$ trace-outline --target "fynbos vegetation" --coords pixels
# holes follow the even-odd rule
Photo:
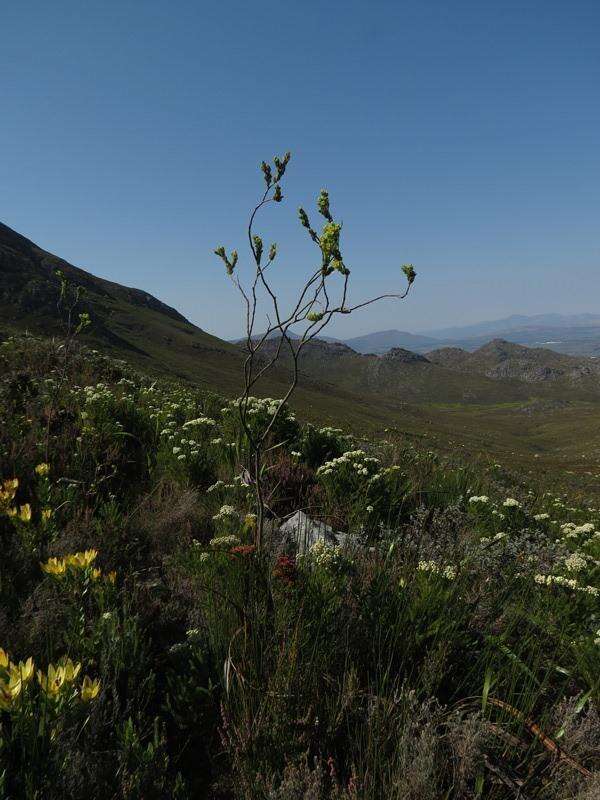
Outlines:
[[[598,796],[600,737],[600,509],[508,472],[496,462],[470,464],[419,446],[390,428],[384,437],[365,439],[363,432],[304,422],[290,404],[299,378],[298,355],[333,316],[359,309],[347,300],[349,274],[341,252],[340,230],[323,191],[317,205],[326,223],[318,234],[303,210],[299,218],[320,251],[318,266],[300,289],[298,304],[284,314],[267,275],[278,249],[271,244],[268,259],[253,226],[256,213],[268,201],[280,202],[288,156],[262,168],[267,188],[247,228],[254,267],[249,290],[237,277],[238,254],[217,251],[247,303],[247,332],[243,393],[231,399],[182,382],[147,376],[78,340],[89,318],[70,324],[66,341],[25,335],[4,338],[0,353],[0,800],[79,800],[83,798],[142,800],[406,800],[538,798],[592,800]],[[285,349],[293,370],[285,395],[275,399],[252,393]],[[274,315],[266,332],[256,337],[261,288],[271,301]],[[299,339],[292,339],[291,326],[304,323]],[[404,269],[409,289],[416,273],[407,265]]]

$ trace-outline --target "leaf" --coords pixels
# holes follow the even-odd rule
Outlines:
[[[482,695],[482,711],[485,712],[487,705],[489,692],[492,682],[493,673],[491,667],[492,666],[488,666],[485,673],[483,690]]]

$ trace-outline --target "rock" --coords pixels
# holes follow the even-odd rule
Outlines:
[[[312,545],[319,541],[323,541],[330,546],[341,544],[340,538],[345,535],[335,533],[332,528],[322,521],[312,519],[300,510],[279,527],[278,537],[280,548],[284,550],[294,550],[300,554],[306,553]]]

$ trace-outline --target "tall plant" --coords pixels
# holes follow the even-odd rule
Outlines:
[[[241,424],[249,442],[249,470],[255,491],[257,512],[256,547],[262,548],[265,516],[264,485],[264,454],[272,431],[282,410],[298,385],[300,356],[305,346],[319,335],[336,315],[347,315],[386,298],[405,299],[416,277],[412,263],[401,267],[408,283],[404,292],[383,294],[354,304],[348,300],[350,271],[344,260],[341,247],[342,223],[336,220],[331,212],[329,194],[325,189],[321,190],[316,203],[318,212],[325,220],[318,234],[304,209],[298,208],[299,219],[319,252],[318,263],[297,291],[296,300],[284,309],[271,280],[272,268],[278,254],[277,243],[270,244],[266,257],[263,240],[254,227],[258,212],[270,203],[279,203],[283,201],[282,183],[291,155],[288,151],[282,158],[274,157],[272,166],[264,161],[260,165],[266,186],[259,201],[250,214],[247,236],[253,263],[249,282],[244,286],[239,276],[237,249],[228,254],[222,245],[214,251],[222,260],[233,283],[242,296],[246,311],[244,386],[238,405]],[[257,432],[248,422],[250,399],[257,384],[278,362],[283,353],[291,360],[291,376],[289,385],[277,409],[267,424]],[[257,314],[264,301],[271,308],[263,334],[256,335]],[[274,338],[277,342],[266,351],[265,343]],[[294,326],[302,326],[302,333],[298,336],[293,333]]]

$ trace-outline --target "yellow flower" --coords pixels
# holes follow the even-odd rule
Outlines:
[[[52,515],[52,509],[48,508],[46,508],[41,511],[41,518],[43,523],[46,524]]]
[[[37,675],[38,682],[43,692],[50,698],[56,698],[64,686],[73,683],[81,671],[81,664],[73,662],[69,657],[62,657],[55,667],[51,662],[48,667],[46,676],[42,671],[38,670]]]
[[[18,665],[12,664],[10,666],[9,672],[11,681],[17,682],[17,680],[25,684],[29,683],[32,679],[34,675],[34,663],[32,657],[29,657],[26,662],[19,661]]]
[[[9,665],[9,658],[7,653],[4,649],[0,648],[0,668],[7,669]]]
[[[49,663],[46,676],[41,670],[38,670],[37,675],[38,682],[42,690],[47,696],[52,698],[57,696],[61,689],[64,682],[64,669],[59,666],[55,668],[53,664]]]
[[[8,508],[6,512],[9,517],[15,517],[17,514],[17,508],[13,507],[9,508]]]
[[[67,556],[65,560],[68,566],[80,569],[84,569],[90,566],[99,553],[93,549]]]
[[[81,670],[81,663],[74,663],[69,657],[62,657],[59,662],[59,666],[64,672],[64,679],[65,683],[72,683],[79,674]]]
[[[66,564],[64,559],[51,558],[45,563],[40,563],[41,568],[45,573],[50,574],[55,576],[59,576],[63,575],[66,571]]]
[[[21,693],[23,686],[23,684],[19,677],[11,676],[8,685],[8,692],[13,700],[17,699]]]
[[[105,580],[110,583],[114,584],[116,580],[116,571],[112,571],[105,575]]]
[[[19,482],[17,478],[13,478],[4,481],[0,489],[0,503],[6,504],[14,499]]]
[[[39,463],[35,468],[35,473],[39,475],[40,476],[45,476],[49,474],[50,468],[49,464],[45,463]]]
[[[98,580],[100,579],[102,574],[100,569],[94,568],[91,572],[91,578],[94,580]]]
[[[81,691],[81,698],[83,702],[88,702],[96,698],[100,690],[100,683],[99,679],[92,680],[86,675],[83,680]]]
[[[29,503],[20,506],[19,517],[20,520],[27,523],[31,521],[32,512],[31,511],[31,507]]]

